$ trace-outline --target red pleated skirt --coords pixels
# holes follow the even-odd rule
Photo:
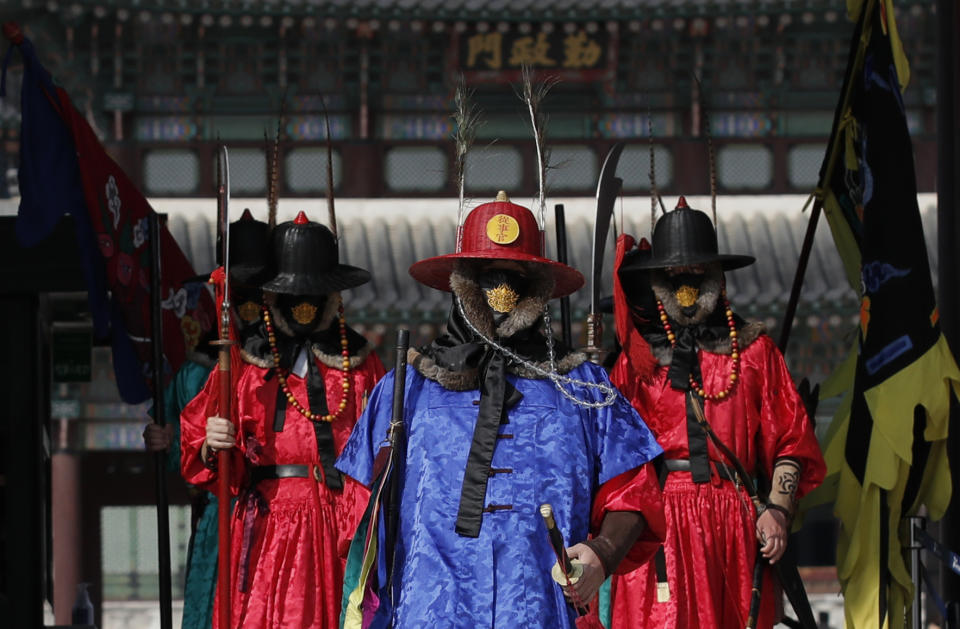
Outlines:
[[[689,472],[674,472],[669,475],[663,494],[667,527],[667,532],[664,546],[670,592],[669,602],[658,602],[655,564],[653,560],[626,575],[614,575],[611,588],[613,628],[663,627],[687,629],[741,629],[745,627],[749,609],[757,545],[754,508],[745,490],[737,492],[733,483],[714,477],[712,483],[693,484]],[[779,591],[773,591],[772,565],[765,569],[758,629],[771,629]]]

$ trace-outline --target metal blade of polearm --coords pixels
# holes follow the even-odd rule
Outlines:
[[[224,268],[224,300],[222,316],[223,320],[228,322],[229,288],[229,251],[230,247],[229,238],[229,214],[230,186],[228,153],[226,145],[221,145],[219,151],[219,159],[221,163],[221,178],[218,184],[217,196],[218,200],[218,233],[220,237],[221,257],[220,261]]]
[[[600,303],[600,294],[603,269],[603,261],[607,238],[616,200],[622,187],[622,179],[616,177],[617,164],[624,147],[624,142],[617,142],[609,151],[605,158],[600,174],[596,196],[597,205],[591,261],[590,294],[591,299],[588,323],[588,344],[587,351],[598,359],[602,338]]]

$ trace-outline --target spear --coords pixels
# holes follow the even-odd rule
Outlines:
[[[231,349],[230,331],[229,224],[228,210],[230,193],[228,156],[226,147],[221,145],[219,154],[218,171],[221,175],[218,182],[217,196],[218,204],[218,226],[221,248],[221,258],[224,271],[223,299],[221,305],[218,347],[219,393],[219,415],[231,421],[232,413]],[[217,574],[219,598],[219,629],[229,629],[231,616],[230,539],[230,499],[231,453],[229,448],[218,451],[218,555]]]
[[[333,168],[332,159],[333,155],[331,130],[328,112],[325,103],[325,99],[321,96],[320,101],[324,118],[326,142],[325,143],[327,157],[326,164],[326,195],[328,210],[328,219],[329,227],[334,236],[339,239],[338,229],[335,210]]]

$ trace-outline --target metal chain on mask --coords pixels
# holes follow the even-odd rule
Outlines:
[[[522,365],[529,370],[551,381],[559,392],[566,398],[578,406],[597,409],[612,405],[617,397],[617,391],[611,386],[601,383],[587,382],[557,373],[555,361],[553,334],[548,310],[545,305],[544,321],[547,327],[546,331],[550,370],[546,370],[522,357],[488,337],[477,328],[467,315],[460,299],[456,296],[455,300],[459,312],[470,330],[491,347],[502,353],[511,360]],[[563,385],[571,385],[589,389],[596,389],[603,393],[605,397],[601,402],[588,401],[580,399],[565,389]]]

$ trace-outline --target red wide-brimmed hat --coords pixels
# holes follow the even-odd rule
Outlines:
[[[461,247],[459,252],[430,258],[416,262],[408,270],[417,281],[440,290],[451,291],[449,278],[457,262],[461,260],[489,261],[506,260],[539,266],[553,276],[555,283],[552,299],[571,294],[584,284],[584,276],[574,268],[546,258],[541,255],[543,237],[534,214],[527,208],[510,202],[505,192],[500,191],[495,201],[478,206],[467,216],[462,227]]]

